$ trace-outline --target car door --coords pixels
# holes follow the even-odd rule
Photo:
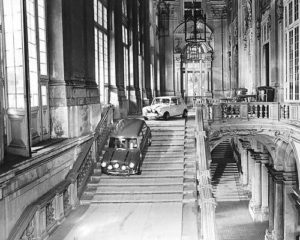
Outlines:
[[[178,101],[177,110],[177,115],[179,115],[183,114],[183,112],[185,108],[185,106],[182,99],[180,98],[178,98],[177,101]]]
[[[177,112],[177,99],[175,98],[171,98],[170,109],[170,116],[174,116],[178,115]]]

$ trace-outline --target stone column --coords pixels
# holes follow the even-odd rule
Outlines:
[[[262,219],[260,220],[264,221],[268,220],[268,211],[269,213],[268,206],[268,199],[269,201],[268,192],[268,188],[269,184],[268,173],[267,169],[265,165],[266,162],[262,162],[261,169],[261,177],[262,189],[261,187],[262,193],[261,192],[262,198],[262,202],[261,207]]]
[[[261,212],[261,205],[262,199],[261,192],[262,194],[261,187],[261,162],[257,160],[254,160],[254,170],[252,186],[252,199],[251,199],[249,207],[250,213],[253,219],[253,221],[259,221],[262,219],[260,218]]]
[[[129,106],[129,112],[132,113],[140,113],[141,111],[141,98],[139,86],[139,49],[138,28],[137,24],[138,20],[138,11],[137,0],[130,0],[129,3],[129,7],[132,19],[132,21],[130,21],[131,27],[131,39],[132,39],[131,43],[130,52],[131,52],[130,56],[132,56],[132,60],[133,68],[130,68],[132,72],[133,77],[133,81],[134,82],[130,81],[130,92],[129,97],[130,95],[129,101],[130,99]]]
[[[283,239],[296,239],[297,234],[298,216],[298,210],[296,207],[296,203],[292,199],[290,196],[293,191],[293,187],[297,187],[297,171],[287,173],[283,173],[284,182],[283,187],[283,203],[284,203],[283,207],[283,211],[284,227]]]
[[[283,183],[282,172],[277,172],[276,170],[274,177],[275,188],[273,189],[275,190],[274,197],[274,222],[273,239],[276,240],[284,240],[283,232],[284,228],[283,209]]]
[[[113,26],[114,46],[114,53],[112,59],[114,58],[115,71],[114,76],[115,74],[115,86],[111,86],[111,103],[115,105],[115,118],[121,118],[127,116],[128,108],[128,103],[126,99],[125,93],[124,82],[124,55],[123,50],[122,27],[122,21],[119,21],[120,16],[122,16],[122,1],[114,1],[113,6],[113,20],[112,24]]]
[[[245,149],[241,149],[241,158],[242,174],[242,182],[243,186],[247,186],[248,184],[248,159],[247,150]]]
[[[144,10],[143,8],[144,14],[144,18],[141,24],[143,24],[144,30],[144,66],[145,64],[144,73],[146,95],[143,95],[143,98],[144,104],[149,105],[149,104],[152,99],[151,80],[151,71],[150,67],[151,63],[151,53],[150,34],[150,26],[149,21],[150,23],[149,14],[149,1],[144,1],[143,4]]]
[[[248,174],[248,190],[252,192],[253,195],[252,189],[253,181],[254,163],[254,161],[251,155],[250,151],[249,150],[247,154],[248,156],[248,171],[249,169]]]
[[[272,234],[274,229],[274,204],[275,200],[274,187],[274,181],[272,176],[269,172],[268,179],[268,196],[269,214],[269,220],[268,229],[266,229],[266,233],[265,238],[267,240],[272,240],[273,238]]]

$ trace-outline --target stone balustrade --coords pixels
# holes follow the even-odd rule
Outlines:
[[[295,123],[295,121],[300,121],[300,105],[295,103],[289,103],[267,102],[236,102],[220,103],[216,102],[212,103],[202,101],[201,103],[197,103],[197,106],[204,106],[203,111],[204,121],[214,122],[220,120],[225,121],[230,119],[234,119],[251,120],[256,119],[263,120],[278,121],[282,121],[286,123]]]
[[[206,138],[206,133],[204,130],[203,113],[201,108],[196,108],[196,118],[195,135],[196,141],[197,175],[198,203],[200,210],[200,220],[201,224],[200,229],[201,240],[213,240],[217,239],[215,217],[215,210],[216,204],[215,200],[213,196],[210,171],[209,170],[209,165],[208,150]]]

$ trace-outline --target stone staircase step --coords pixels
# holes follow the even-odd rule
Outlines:
[[[88,199],[88,203],[94,204],[99,203],[145,203],[166,202],[182,202],[183,198],[183,197],[182,193],[162,193],[156,194],[150,193],[152,194],[137,194],[139,195],[131,194],[120,194],[104,195],[98,194],[93,196],[92,199]],[[85,199],[84,196],[81,200],[81,204],[85,204]]]
[[[167,153],[174,152],[182,152],[184,149],[185,148],[181,145],[171,145],[167,146],[166,145],[162,146],[154,146],[148,147],[147,152],[148,153],[156,152],[158,153],[163,152]]]
[[[183,163],[176,163],[168,162],[170,163],[162,162],[156,162],[148,163],[150,162],[145,162],[142,167],[142,169],[154,171],[157,170],[157,171],[166,170],[183,170],[184,168]]]
[[[183,187],[182,183],[177,185],[160,185],[158,188],[156,185],[140,186],[142,185],[134,186],[127,186],[125,189],[123,185],[115,186],[101,186],[88,189],[87,190],[91,192],[89,193],[94,195],[103,194],[151,194],[151,193],[155,194],[160,193],[182,193],[183,191]]]
[[[183,178],[181,177],[164,177],[156,178],[158,177],[150,178],[139,178],[139,179],[128,177],[129,178],[115,177],[113,178],[102,178],[100,182],[96,183],[87,183],[88,187],[106,186],[120,186],[120,185],[124,187],[127,186],[146,186],[155,185],[159,187],[163,185],[174,185],[183,184]]]

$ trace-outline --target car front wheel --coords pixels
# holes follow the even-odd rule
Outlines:
[[[164,117],[165,120],[168,120],[170,118],[170,114],[167,112],[165,112],[163,117]]]

